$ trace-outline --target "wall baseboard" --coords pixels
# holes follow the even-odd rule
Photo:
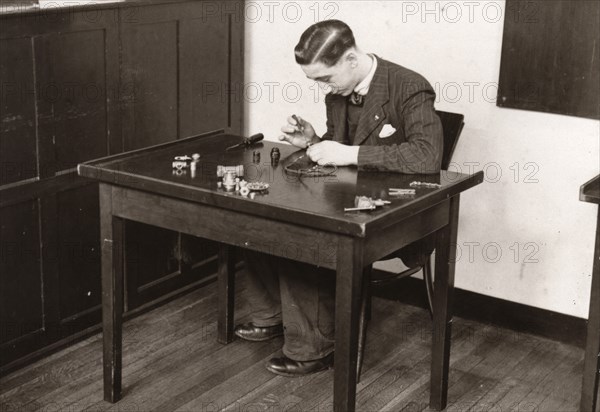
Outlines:
[[[585,343],[587,326],[587,320],[580,318],[488,296],[456,288],[454,300],[454,315],[463,318],[510,329],[517,332],[533,334],[583,348]],[[415,306],[427,308],[426,294],[423,280],[416,278],[411,277],[400,280],[395,284],[382,287],[373,287],[373,296],[395,300]],[[374,277],[384,276],[389,273],[381,270],[373,270]]]

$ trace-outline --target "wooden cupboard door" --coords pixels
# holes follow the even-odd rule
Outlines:
[[[41,241],[40,224],[40,208],[38,199],[34,199],[0,208],[0,326],[0,361],[2,365],[9,359],[23,353],[39,340],[44,331],[45,326],[44,294],[40,245]]]
[[[89,324],[91,320],[100,321],[101,309],[101,257],[100,242],[98,184],[88,184],[88,185],[63,191],[56,194],[56,238],[57,244],[58,310],[61,325],[72,330],[82,329]]]
[[[0,55],[3,61],[11,62],[11,64],[0,64],[0,85],[1,89],[0,100],[0,186],[36,177],[38,173],[36,157],[36,107],[34,82],[34,71],[32,39],[28,37],[0,39]]]

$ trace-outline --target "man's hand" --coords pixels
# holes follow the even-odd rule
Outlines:
[[[320,165],[332,164],[338,166],[342,166],[357,165],[359,146],[351,146],[332,141],[326,140],[309,147],[306,152],[310,159]]]
[[[290,117],[286,118],[288,123],[281,128],[281,131],[286,134],[279,136],[279,141],[286,141],[299,148],[306,148],[319,140],[312,125],[298,116]]]

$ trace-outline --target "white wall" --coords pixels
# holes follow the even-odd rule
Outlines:
[[[323,99],[294,62],[293,49],[303,31],[311,24],[326,17],[341,19],[353,28],[360,48],[420,72],[438,89],[437,109],[463,113],[466,124],[453,158],[454,168],[465,172],[481,170],[486,171],[486,182],[462,195],[459,236],[460,258],[457,263],[456,285],[463,289],[584,318],[588,315],[596,213],[597,207],[577,200],[580,185],[599,173],[600,130],[598,121],[566,116],[499,108],[495,104],[496,85],[498,81],[505,5],[503,1],[461,2],[409,1],[259,2],[246,3],[246,133],[263,132],[268,139],[275,139],[287,116],[296,113],[311,121],[320,134],[325,130],[325,113]]]

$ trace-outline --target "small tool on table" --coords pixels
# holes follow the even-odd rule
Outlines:
[[[246,138],[244,138],[242,142],[228,147],[227,146],[226,151],[228,151],[241,147],[249,147],[255,143],[256,143],[264,139],[264,135],[262,133],[258,133]]]
[[[344,208],[344,212],[355,211],[368,211],[376,209],[376,207],[386,205],[392,202],[380,199],[375,199],[375,200],[370,197],[362,196],[355,196],[355,207],[351,208]]]
[[[408,195],[413,195],[417,194],[415,189],[395,188],[389,188],[389,195],[397,196]]]

